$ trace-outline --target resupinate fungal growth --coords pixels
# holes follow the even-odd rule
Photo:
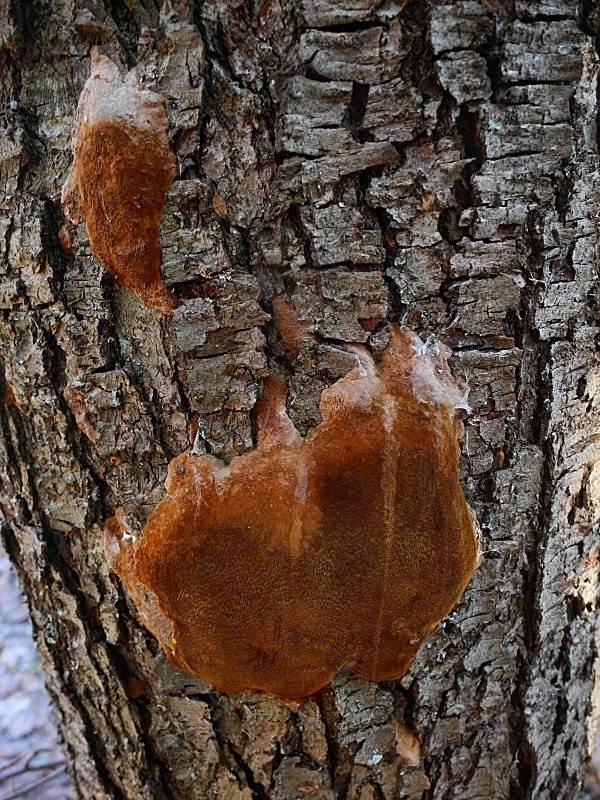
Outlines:
[[[132,290],[148,305],[167,311],[175,308],[175,300],[164,284],[160,271],[161,253],[158,241],[158,228],[162,214],[165,195],[175,175],[175,158],[169,147],[167,119],[162,98],[154,92],[139,89],[135,72],[130,72],[123,82],[116,64],[93,48],[91,73],[79,99],[73,136],[73,165],[62,192],[62,204],[66,215],[74,224],[85,220],[92,252],[117,282]]]
[[[226,464],[212,457],[185,452],[171,462],[164,496],[138,537],[132,534],[121,511],[106,524],[106,552],[112,568],[119,574],[139,610],[144,624],[155,634],[168,657],[176,666],[208,680],[218,689],[231,693],[246,689],[265,690],[294,701],[323,688],[344,666],[371,680],[395,680],[405,674],[422,642],[456,604],[472,575],[479,557],[476,524],[461,490],[458,468],[462,424],[455,409],[465,406],[465,390],[449,373],[446,349],[427,346],[406,329],[394,327],[389,344],[377,364],[367,349],[355,349],[356,367],[321,394],[321,422],[302,439],[286,412],[286,388],[274,377],[269,378],[255,410],[257,447]]]

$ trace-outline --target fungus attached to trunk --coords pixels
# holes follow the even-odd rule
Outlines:
[[[478,553],[474,519],[461,490],[458,469],[461,423],[454,410],[464,404],[464,390],[449,374],[445,352],[435,351],[406,330],[396,328],[379,364],[364,350],[356,350],[356,367],[321,395],[321,421],[303,440],[287,415],[283,385],[270,377],[255,411],[258,436],[257,447],[225,464],[213,458],[185,452],[170,463],[166,495],[151,515],[139,539],[130,537],[122,517],[109,522],[106,540],[108,556],[139,608],[144,622],[157,637],[172,663],[230,693],[245,689],[261,689],[287,699],[299,699],[325,686],[344,665],[373,680],[399,679],[409,667],[419,647],[459,599],[475,569]]]
[[[79,100],[73,137],[73,165],[62,192],[62,204],[66,215],[75,223],[85,220],[92,251],[116,281],[134,291],[146,304],[167,311],[175,307],[174,298],[164,284],[160,271],[161,253],[158,241],[158,231],[165,195],[175,175],[175,160],[167,136],[168,125],[162,98],[153,92],[139,89],[133,72],[122,82],[116,64],[93,48],[92,53],[92,69]]]

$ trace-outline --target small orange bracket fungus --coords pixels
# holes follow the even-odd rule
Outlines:
[[[299,700],[323,687],[345,665],[371,680],[392,680],[404,675],[422,642],[450,612],[472,576],[478,559],[476,524],[461,490],[458,468],[462,424],[455,411],[465,404],[465,390],[449,373],[446,348],[431,348],[407,330],[396,328],[378,364],[365,349],[355,349],[356,367],[321,394],[321,422],[302,439],[287,414],[285,388],[270,377],[255,411],[258,438],[256,448],[225,464],[212,457],[187,452],[171,461],[164,497],[137,538],[127,528],[122,513],[107,523],[106,548],[108,558],[138,606],[144,622],[157,637],[170,660],[180,668],[209,680],[216,688],[231,693],[246,689],[266,690],[288,700]]]
[[[73,165],[62,192],[62,203],[66,216],[75,224],[85,219],[92,251],[116,281],[131,289],[148,305],[167,311],[175,307],[174,299],[163,282],[160,270],[161,260],[158,233],[165,195],[175,175],[175,158],[170,149],[167,133],[168,125],[163,99],[153,92],[138,89],[135,73],[131,71],[123,82],[116,64],[93,48],[91,73],[79,99],[73,137]]]

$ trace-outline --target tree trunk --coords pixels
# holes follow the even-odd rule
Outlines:
[[[580,797],[598,720],[598,560],[600,393],[597,225],[600,191],[596,106],[600,15],[593,2],[568,0],[389,0],[234,0],[55,0],[5,0],[0,12],[2,130],[0,164],[3,192],[0,286],[0,441],[2,538],[21,579],[80,798],[166,798],[410,800],[479,798],[555,800]],[[294,710],[271,696],[250,693],[231,699],[169,665],[140,620],[103,554],[102,524],[121,505],[141,524],[162,495],[168,462],[196,441],[224,460],[253,446],[251,411],[269,370],[287,375],[290,413],[302,433],[317,423],[320,392],[347,371],[346,343],[369,343],[391,319],[443,340],[454,350],[453,367],[471,386],[462,464],[463,486],[482,528],[484,559],[460,605],[426,644],[404,680],[384,686],[340,674],[331,687]],[[92,44],[165,98],[178,174],[167,196],[160,232],[163,277],[180,304],[171,316],[147,307],[111,279],[91,254],[85,226],[65,222],[59,196],[70,165],[72,128],[78,98],[89,71]],[[273,320],[273,297],[284,295],[306,334],[297,355]],[[417,767],[406,764],[401,723],[417,733],[423,756]]]

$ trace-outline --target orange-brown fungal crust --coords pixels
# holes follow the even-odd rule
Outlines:
[[[303,337],[307,335],[306,331],[301,326],[294,308],[290,301],[283,295],[276,295],[272,301],[272,311],[275,327],[281,338],[286,349],[293,357],[297,358],[300,351],[300,344]]]
[[[163,282],[160,270],[161,260],[158,233],[165,195],[175,175],[175,159],[170,149],[167,134],[168,125],[162,98],[157,94],[137,88],[134,75],[130,72],[125,82],[121,80],[116,64],[93,48],[92,53],[92,71],[79,100],[73,138],[74,159],[71,172],[63,188],[62,201],[64,212],[75,223],[85,219],[92,251],[117,282],[131,289],[148,305],[167,311],[174,309],[175,301]]]
[[[142,607],[142,616],[173,662],[182,669],[211,681],[216,688],[231,693],[246,689],[265,690],[286,699],[300,699],[325,686],[342,667],[350,665],[361,675],[374,680],[397,679],[406,672],[420,645],[457,602],[476,568],[478,549],[474,519],[461,491],[458,468],[461,425],[454,410],[464,403],[464,390],[449,375],[445,353],[435,352],[406,330],[396,328],[378,366],[367,352],[356,350],[357,367],[321,395],[321,422],[302,440],[286,412],[284,386],[270,378],[256,409],[257,447],[225,464],[211,457],[185,453],[171,462],[165,496],[150,517],[140,538],[122,547],[118,537],[107,536],[112,564],[139,604],[140,586],[157,601],[160,614]],[[168,637],[163,636],[165,618],[173,627]]]

